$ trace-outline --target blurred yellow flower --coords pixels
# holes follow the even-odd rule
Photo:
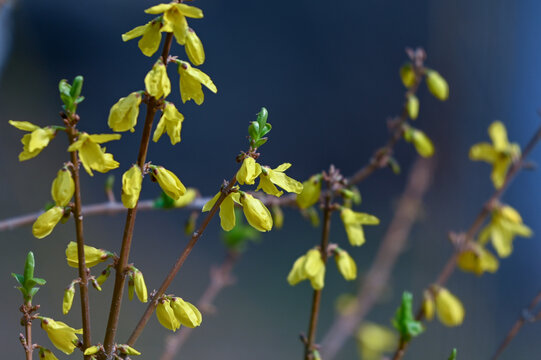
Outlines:
[[[433,319],[435,312],[435,306],[434,299],[431,292],[427,290],[425,290],[423,294],[423,298],[422,309],[424,315],[426,319],[430,321]]]
[[[356,334],[357,343],[362,360],[381,360],[384,353],[393,351],[395,348],[398,341],[397,335],[389,328],[373,323],[367,322],[363,322]]]
[[[442,101],[448,100],[449,92],[449,87],[446,80],[436,71],[432,70],[428,70],[426,73],[426,80],[427,86],[430,92],[437,98]]]
[[[353,246],[360,246],[364,244],[365,240],[364,232],[362,226],[363,225],[379,225],[379,219],[372,215],[364,213],[355,212],[348,208],[343,208],[340,215],[345,227],[346,232],[350,243]]]
[[[64,214],[64,208],[56,206],[45,212],[39,216],[33,224],[32,229],[33,236],[39,239],[43,238],[47,236],[52,232],[54,228],[62,218]]]
[[[64,168],[59,170],[55,179],[52,184],[51,191],[51,195],[56,204],[57,205],[62,207],[68,205],[68,204],[73,196],[74,195],[75,187],[71,172],[68,168]]]
[[[157,142],[164,132],[168,132],[167,133],[170,139],[172,146],[181,141],[181,133],[182,123],[184,120],[184,116],[177,109],[173,103],[165,102],[165,107],[161,116],[159,122],[153,135],[153,141]]]
[[[147,288],[144,279],[142,272],[138,270],[136,270],[133,276],[134,280],[135,292],[138,298],[142,303],[146,303],[148,300]]]
[[[412,128],[408,128],[404,133],[404,139],[408,142],[413,143],[416,150],[419,155],[426,158],[431,157],[434,153],[434,145],[430,139],[425,133],[418,129]]]
[[[318,202],[321,194],[321,174],[316,174],[318,175],[314,175],[307,180],[302,183],[303,187],[303,191],[296,196],[296,201],[300,209],[306,209],[312,206]]]
[[[153,55],[158,49],[160,45],[161,41],[161,29],[162,25],[160,20],[156,19],[151,21],[144,25],[135,28],[123,34],[122,35],[122,40],[125,42],[141,36],[141,38],[138,43],[139,48],[143,54],[149,57]]]
[[[92,169],[102,173],[107,172],[118,167],[119,163],[114,160],[112,154],[105,152],[105,148],[101,148],[98,144],[120,139],[121,135],[119,134],[99,134],[91,135],[83,132],[78,134],[78,139],[67,148],[69,152],[77,151],[80,159],[85,169],[90,176],[93,176]]]
[[[9,124],[20,130],[26,131],[31,133],[23,136],[21,142],[23,145],[23,151],[19,155],[19,161],[24,161],[35,157],[44,149],[55,136],[56,132],[52,127],[46,127],[42,128],[29,122],[23,121],[17,121],[9,120]]]
[[[41,326],[46,332],[50,340],[54,346],[66,354],[71,354],[74,350],[78,341],[76,334],[82,334],[84,330],[80,329],[75,329],[70,327],[66,324],[62,322],[54,320],[50,318],[42,317],[41,320]]]
[[[356,264],[352,257],[344,250],[339,248],[336,249],[334,258],[339,271],[345,279],[349,281],[356,279],[357,275],[357,269]]]
[[[139,107],[143,98],[139,92],[132,92],[126,97],[120,98],[110,109],[108,120],[108,126],[114,131],[121,132],[130,130],[128,131],[134,132],[134,128],[136,125],[139,112]]]
[[[461,325],[464,319],[465,311],[463,306],[460,300],[446,289],[444,288],[440,288],[436,290],[435,301],[436,313],[441,323],[449,327],[452,327]]]
[[[178,72],[180,76],[180,90],[183,103],[192,99],[200,106],[204,100],[204,94],[201,86],[204,85],[211,91],[215,93],[217,92],[217,88],[208,75],[198,69],[191,66],[188,62],[178,61]]]
[[[176,200],[174,200],[174,207],[179,208],[185,207],[193,202],[197,196],[197,192],[195,189],[191,188],[187,188],[185,193],[180,197]]]
[[[166,98],[170,94],[171,88],[171,84],[167,74],[166,66],[163,63],[161,59],[156,62],[151,70],[147,74],[144,79],[146,90],[151,96],[157,99]]]
[[[325,264],[318,249],[310,249],[306,254],[298,258],[293,265],[293,266],[288,275],[287,280],[289,284],[293,286],[304,280],[310,280],[313,290],[321,290],[324,286]]]
[[[302,183],[295,180],[286,175],[285,171],[291,167],[291,163],[284,163],[274,169],[270,169],[269,167],[261,167],[261,173],[259,176],[259,184],[255,191],[261,189],[267,194],[279,197],[284,193],[280,190],[274,185],[277,185],[286,191],[298,194],[302,193],[303,187]]]
[[[481,275],[485,272],[493,273],[497,271],[499,266],[499,260],[481,245],[474,243],[470,243],[471,249],[461,252],[458,257],[457,262],[458,267],[464,271],[474,273],[477,275]]]
[[[142,186],[142,181],[143,179],[141,170],[138,165],[134,164],[130,169],[123,174],[122,179],[122,187],[121,200],[123,204],[126,208],[132,209],[137,205],[140,193]]]

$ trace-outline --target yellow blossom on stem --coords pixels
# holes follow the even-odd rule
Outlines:
[[[419,104],[419,99],[414,95],[412,94],[407,97],[406,109],[408,113],[408,116],[413,120],[417,119],[419,113],[419,109],[420,105]]]
[[[64,214],[64,208],[56,206],[45,212],[39,216],[33,224],[32,229],[33,236],[39,239],[43,238],[47,236],[52,232],[54,228],[62,218]]]
[[[129,355],[141,355],[141,353],[128,345],[124,344],[121,344],[117,346],[118,351],[122,354]]]
[[[166,194],[174,200],[178,200],[186,191],[185,187],[175,174],[161,166],[151,166],[152,170],[152,175],[157,181],[159,185]]]
[[[318,249],[310,249],[307,253],[296,260],[287,278],[287,280],[290,285],[295,285],[304,280],[310,280],[313,290],[321,290],[324,286],[325,264]]]
[[[167,74],[166,66],[163,63],[161,59],[156,62],[151,70],[147,74],[144,79],[146,90],[150,95],[157,99],[166,98],[170,94],[171,88],[171,84]]]
[[[434,146],[432,142],[425,133],[420,130],[413,128],[409,128],[404,131],[404,139],[408,142],[413,143],[414,146],[419,155],[426,158],[431,157],[434,153]]]
[[[188,27],[186,31],[186,40],[185,49],[189,59],[194,65],[198,66],[203,64],[205,60],[205,54],[202,42],[201,41],[195,32],[192,28]]]
[[[89,268],[99,264],[109,258],[111,254],[104,250],[95,248],[91,246],[85,245],[84,250],[86,266]],[[78,258],[78,247],[76,242],[71,241],[68,245],[65,252],[68,265],[74,268],[78,268],[79,263]]]
[[[64,315],[68,314],[72,306],[75,292],[75,289],[72,283],[64,292],[62,307]]]
[[[135,292],[138,298],[142,303],[146,303],[148,300],[147,289],[142,272],[138,270],[137,269],[134,273],[133,279],[134,279]]]
[[[345,227],[346,232],[350,243],[353,246],[360,246],[364,244],[365,240],[364,232],[362,226],[363,225],[379,225],[379,219],[372,215],[364,213],[355,212],[348,208],[343,208],[340,215]]]
[[[240,194],[237,192],[231,192],[225,197],[220,206],[219,216],[221,221],[221,226],[225,231],[229,231],[233,229],[235,225],[236,221],[236,217],[234,209],[234,202],[240,204]],[[204,205],[202,212],[206,212],[211,210],[221,194],[219,191],[215,196]]]
[[[384,353],[393,351],[398,340],[397,335],[393,331],[386,327],[376,324],[368,322],[363,322],[356,334],[357,343],[362,360],[378,360],[382,359]]]
[[[499,266],[499,260],[481,245],[474,243],[470,243],[471,248],[460,253],[457,260],[458,267],[464,271],[474,273],[477,275],[481,275],[485,272],[495,273]]]
[[[440,288],[436,290],[435,301],[436,313],[441,323],[449,327],[457,326],[462,324],[465,315],[465,311],[463,306],[460,300],[446,289],[444,288]]]
[[[23,121],[17,121],[9,120],[9,124],[20,130],[26,131],[31,133],[23,136],[21,142],[23,145],[23,151],[19,155],[19,161],[24,161],[36,157],[49,143],[55,136],[56,130],[51,127],[46,127],[42,128],[29,122]]]
[[[174,312],[175,316],[180,323],[180,324],[190,328],[194,328],[200,325],[202,321],[202,316],[200,312],[193,304],[189,303],[178,297],[174,297],[171,302],[171,306]]]
[[[442,101],[448,100],[449,92],[449,87],[445,79],[436,71],[432,70],[428,70],[426,73],[426,80],[427,86],[430,92],[437,98]]]
[[[186,206],[190,204],[194,201],[197,196],[197,190],[196,190],[192,188],[187,188],[185,193],[180,197],[176,200],[174,200],[174,204],[173,204],[175,208],[181,208]]]
[[[275,186],[277,185],[286,191],[298,194],[302,193],[303,187],[302,183],[295,180],[286,175],[285,171],[291,167],[291,163],[284,163],[274,169],[270,169],[269,167],[261,167],[261,173],[259,177],[260,181],[256,190],[262,189],[267,194],[279,197],[284,193],[280,190]]]
[[[411,63],[406,63],[401,67],[399,72],[402,82],[406,88],[410,88],[415,84],[416,80],[416,76]]]
[[[355,261],[353,259],[345,250],[339,248],[336,249],[334,258],[339,271],[345,279],[349,281],[356,279],[357,275],[357,269]]]
[[[57,206],[67,206],[74,194],[75,189],[74,182],[71,172],[68,168],[64,168],[59,170],[55,179],[52,184],[51,191],[51,195]]]
[[[312,206],[318,202],[321,194],[321,174],[313,175],[309,180],[302,182],[303,188],[302,192],[297,195],[296,201],[300,209],[306,209]]]
[[[83,354],[86,355],[93,355],[98,353],[101,349],[99,346],[91,346],[86,349],[85,350]]]
[[[186,34],[188,27],[186,17],[193,18],[203,18],[203,12],[198,8],[181,3],[173,2],[168,4],[160,4],[145,10],[146,13],[153,14],[162,14],[163,12],[164,25],[161,30],[163,32],[171,32],[173,33],[178,44],[183,46],[186,42]]]
[[[123,174],[122,179],[122,189],[121,198],[122,202],[125,207],[130,209],[134,208],[137,204],[142,186],[142,181],[143,179],[141,170],[138,165],[134,164],[130,169]]]
[[[435,306],[434,299],[430,291],[425,290],[423,294],[423,298],[422,309],[424,315],[426,319],[430,321],[433,319],[435,312]]]
[[[134,128],[136,125],[139,112],[139,107],[143,98],[139,92],[133,92],[126,97],[121,98],[111,107],[108,119],[108,126],[114,131],[121,132],[130,130],[128,131],[134,132]]]
[[[175,331],[180,327],[180,321],[176,317],[170,303],[170,299],[164,299],[159,301],[158,300],[158,304],[156,308],[156,315],[161,325],[170,330]]]
[[[58,360],[58,358],[48,349],[41,347],[39,347],[39,356],[40,360]]]
[[[178,61],[178,72],[180,76],[180,90],[183,103],[192,99],[200,106],[204,100],[204,94],[201,86],[204,85],[211,91],[215,93],[217,92],[217,88],[208,75],[198,69],[193,67],[188,62]]]
[[[271,231],[273,224],[272,216],[269,211],[266,207],[260,200],[255,198],[249,194],[243,193],[240,197],[240,202],[243,208],[244,214],[249,224],[256,229],[262,232]]]
[[[122,40],[125,42],[141,36],[141,38],[138,43],[139,48],[143,54],[149,57],[153,55],[158,49],[160,45],[161,41],[161,26],[162,28],[161,20],[157,19],[151,21],[144,25],[135,28],[123,34],[122,35]]]
[[[237,182],[241,185],[247,184],[248,185],[253,185],[256,179],[261,172],[261,167],[256,162],[254,158],[250,156],[246,156],[244,159],[242,164],[236,175]]]
[[[74,143],[69,146],[68,151],[72,152],[77,150],[80,159],[85,169],[90,176],[93,176],[92,169],[102,173],[105,173],[118,167],[119,163],[114,160],[112,154],[105,152],[105,148],[101,148],[98,144],[120,139],[121,135],[119,134],[97,134],[91,135],[83,132],[78,134],[78,138]]]
[[[153,135],[153,141],[157,142],[166,131],[170,139],[172,146],[181,141],[181,133],[182,123],[184,120],[184,116],[177,109],[174,104],[169,102],[165,102],[165,107],[161,116],[159,122]]]
[[[56,348],[68,355],[72,353],[76,347],[76,345],[79,341],[76,334],[82,334],[84,330],[80,329],[75,329],[70,327],[66,324],[62,322],[53,320],[52,318],[41,317],[41,326],[43,330],[45,330],[50,340]]]
[[[473,145],[470,149],[469,154],[469,158],[474,161],[483,161],[492,164],[493,167],[491,175],[491,179],[497,190],[503,186],[508,170],[511,164],[519,158],[521,154],[520,146],[516,143],[509,143],[506,129],[503,123],[499,121],[494,121],[489,127],[488,132],[493,144],[483,142]]]

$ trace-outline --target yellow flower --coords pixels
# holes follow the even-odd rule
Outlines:
[[[66,168],[62,168],[64,169],[59,170],[55,179],[52,184],[51,190],[51,194],[53,199],[57,205],[62,207],[67,205],[70,201],[74,194],[75,187],[71,172]]]
[[[276,205],[273,205],[271,209],[273,211],[271,211],[273,219],[274,226],[278,229],[282,229],[284,220],[284,215],[282,210],[280,206]]]
[[[369,322],[363,322],[356,334],[357,343],[362,360],[378,360],[382,359],[384,353],[393,351],[398,341],[396,334],[388,328]]]
[[[125,42],[131,40],[140,36],[142,36],[138,43],[138,45],[143,54],[149,57],[153,55],[158,49],[160,45],[161,41],[161,32],[160,32],[162,25],[160,20],[156,19],[156,20],[151,21],[144,25],[135,28],[131,30],[126,33],[122,34],[122,40]]]
[[[70,327],[66,324],[62,322],[54,320],[50,318],[42,317],[41,320],[41,326],[46,332],[50,340],[54,346],[66,354],[71,354],[74,350],[78,341],[76,334],[82,334],[84,330],[80,329],[75,329]]]
[[[171,84],[167,74],[166,68],[161,59],[156,62],[151,70],[147,74],[144,79],[146,90],[150,95],[157,99],[162,98],[160,97],[166,98],[170,94],[171,88]]]
[[[236,175],[237,182],[241,185],[247,184],[248,185],[253,185],[256,179],[261,172],[261,167],[256,162],[254,158],[250,156],[246,156],[244,159],[242,164]]]
[[[185,193],[178,199],[174,201],[174,207],[179,208],[185,207],[193,202],[197,196],[197,192],[195,189],[191,188],[187,188]]]
[[[302,193],[303,188],[303,184],[289,177],[284,172],[292,165],[289,163],[285,163],[272,170],[268,167],[261,167],[261,173],[259,177],[260,180],[256,191],[261,189],[268,194],[279,197],[284,193],[274,185],[277,185],[286,191],[298,194]]]
[[[352,257],[344,250],[338,248],[335,252],[335,261],[339,271],[346,280],[352,280],[356,279],[357,275],[357,269],[356,264]]]
[[[141,355],[141,353],[128,345],[124,344],[121,344],[117,345],[117,347],[118,351],[122,354],[129,355]]]
[[[322,259],[320,251],[316,249],[310,249],[307,253],[296,260],[287,278],[288,283],[291,285],[295,285],[300,282],[307,279],[309,279],[314,290],[321,290],[324,286],[325,264]]]
[[[419,104],[419,100],[414,94],[408,96],[406,105],[406,109],[408,113],[408,116],[413,120],[417,119],[419,113],[419,109],[420,105]]]
[[[434,146],[432,142],[425,133],[420,130],[412,128],[408,128],[404,133],[404,139],[408,142],[413,143],[414,146],[419,155],[426,158],[431,157],[434,153]]]
[[[306,209],[312,206],[318,202],[320,197],[321,191],[321,175],[318,174],[313,176],[309,180],[302,182],[303,188],[301,193],[296,196],[296,201],[300,209]]]
[[[234,202],[240,204],[240,194],[237,192],[232,192],[225,197],[220,206],[220,210],[219,214],[221,222],[221,226],[225,231],[229,231],[233,229],[236,222],[236,218],[234,208]],[[211,210],[221,194],[219,191],[215,196],[204,205],[202,212],[206,212]]]
[[[477,275],[481,275],[485,272],[489,272],[493,273],[497,271],[499,264],[498,259],[487,250],[483,247],[475,243],[470,243],[472,248],[462,252],[457,259],[457,263],[458,267],[464,271],[468,272],[472,272]]]
[[[449,327],[461,325],[464,319],[465,313],[464,307],[459,299],[444,288],[438,288],[435,297],[435,303],[437,316],[441,323]]]
[[[142,181],[143,179],[141,170],[138,165],[133,165],[130,169],[123,174],[122,179],[122,191],[121,198],[122,202],[125,207],[130,209],[134,208],[137,204],[139,197],[142,185]]]
[[[136,125],[139,112],[139,108],[142,98],[140,92],[133,92],[126,97],[121,98],[111,107],[108,120],[108,126],[114,131],[121,132],[130,130],[128,131],[134,132],[134,128]]]
[[[110,255],[107,251],[90,246],[86,245],[84,246],[85,262],[87,267],[89,268],[97,265],[102,262],[106,260]],[[78,268],[79,263],[78,258],[78,247],[76,242],[71,241],[68,245],[65,252],[68,265],[71,267]]]
[[[110,275],[110,269],[108,266],[107,268],[103,270],[96,280],[99,286],[103,285],[103,283],[107,280]]]
[[[58,360],[58,358],[48,349],[41,347],[39,349],[39,356],[40,360]]]
[[[93,355],[98,353],[101,349],[99,346],[91,346],[84,350],[84,355]]]
[[[183,299],[176,297],[175,296],[171,302],[171,306],[174,312],[175,316],[180,323],[180,324],[190,328],[194,328],[201,325],[202,320],[202,316],[199,310],[192,304],[183,300]]]
[[[379,225],[379,219],[372,215],[364,213],[355,212],[348,208],[343,208],[340,215],[345,227],[346,231],[349,241],[352,246],[360,246],[364,244],[365,240],[364,232],[362,226],[363,225]]]
[[[181,132],[182,124],[184,117],[176,108],[174,104],[166,101],[163,112],[156,129],[153,135],[153,141],[157,142],[164,132],[168,132],[167,133],[170,138],[172,146],[181,141]]]
[[[154,177],[157,181],[159,185],[166,194],[174,200],[178,200],[186,191],[185,187],[178,178],[175,174],[161,166],[152,166],[152,173]]]
[[[408,88],[412,87],[415,84],[416,80],[415,71],[414,73],[413,67],[411,63],[405,63],[400,69],[400,77],[405,87]]]
[[[56,132],[52,127],[48,127],[42,128],[29,122],[23,121],[17,121],[9,120],[9,124],[20,130],[26,131],[31,133],[23,136],[21,142],[23,145],[23,151],[19,155],[19,161],[24,161],[35,157],[44,149],[55,136]]]
[[[147,289],[142,272],[138,270],[134,272],[134,280],[135,292],[138,298],[142,303],[146,303],[148,300]]]
[[[255,198],[252,195],[244,193],[240,198],[240,202],[243,207],[243,211],[246,218],[249,224],[256,229],[262,232],[269,231],[272,229],[273,223],[272,216],[270,212],[260,200]]]
[[[62,218],[64,214],[64,208],[57,206],[55,206],[39,216],[34,223],[32,227],[32,232],[34,236],[39,239],[43,238],[47,236],[51,233],[54,228]]]
[[[159,300],[156,310],[156,315],[161,325],[170,330],[175,331],[180,327],[180,321],[176,317],[170,303],[169,299]]]
[[[203,12],[198,8],[180,3],[173,2],[169,4],[160,4],[145,10],[146,13],[153,14],[159,14],[163,13],[164,25],[161,30],[163,32],[173,32],[173,33],[178,44],[184,45],[186,41],[186,34],[188,27],[186,17],[195,18],[203,18]]]
[[[433,319],[435,312],[435,306],[434,299],[430,291],[425,290],[423,294],[423,298],[422,309],[424,315],[426,319],[430,321]]]
[[[500,257],[507,257],[512,253],[513,247],[513,240],[515,236],[528,237],[532,237],[532,230],[527,226],[523,224],[523,221],[519,213],[513,208],[507,205],[499,207],[492,213],[492,217],[490,223],[483,228],[479,235],[479,241],[483,246],[490,239],[494,248]]]
[[[508,170],[511,164],[520,157],[521,153],[520,146],[515,143],[509,143],[506,129],[503,123],[499,121],[494,121],[489,127],[488,132],[493,144],[485,142],[479,143],[472,146],[469,152],[469,158],[474,161],[484,161],[493,165],[491,179],[497,190],[503,186]]]
[[[445,79],[436,71],[432,70],[428,70],[426,73],[426,80],[427,86],[430,92],[437,98],[442,101],[448,100],[449,92],[449,88],[447,83]]]
[[[188,27],[186,31],[186,40],[185,49],[189,59],[194,65],[198,66],[203,64],[205,60],[205,54],[204,50],[203,45],[199,38],[195,32],[192,28]]]
[[[80,159],[85,169],[90,176],[93,176],[92,169],[102,173],[107,172],[118,167],[119,163],[114,160],[112,154],[105,152],[105,148],[101,148],[98,144],[120,139],[121,135],[119,134],[100,134],[90,135],[84,132],[79,134],[77,141],[70,145],[68,149],[69,152],[77,151]]]
[[[215,93],[217,92],[217,88],[208,75],[198,69],[192,67],[188,62],[178,61],[178,70],[180,77],[180,90],[183,103],[192,99],[200,106],[204,100],[204,94],[201,86],[204,85],[211,91]]]
[[[72,283],[64,292],[62,307],[64,315],[68,314],[72,306],[75,292],[75,289]]]

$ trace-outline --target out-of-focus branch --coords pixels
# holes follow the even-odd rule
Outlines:
[[[400,200],[394,217],[382,241],[373,263],[360,289],[355,302],[351,304],[346,315],[338,315],[323,339],[321,350],[322,358],[328,360],[334,357],[361,323],[366,315],[381,295],[386,285],[398,257],[403,250],[412,227],[416,219],[422,203],[422,199],[430,185],[434,167],[434,161],[425,159],[418,159],[414,165],[410,173],[406,188]]]

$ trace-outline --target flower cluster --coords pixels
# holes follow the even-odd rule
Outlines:
[[[202,321],[202,316],[199,310],[192,304],[178,297],[172,296],[167,296],[157,301],[159,302],[156,308],[156,316],[161,325],[170,330],[175,331],[180,328],[181,325],[191,328],[199,326]]]

